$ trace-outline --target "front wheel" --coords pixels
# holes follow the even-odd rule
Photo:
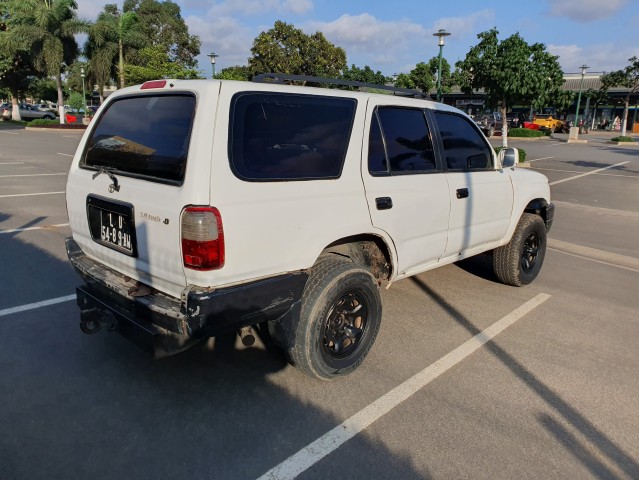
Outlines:
[[[298,322],[294,327],[293,344],[287,349],[290,361],[308,375],[319,379],[328,380],[351,373],[360,365],[372,347],[380,328],[382,311],[381,300],[377,286],[370,272],[358,265],[339,258],[321,260],[313,269],[307,283],[302,300],[301,314]]]
[[[509,243],[494,250],[493,261],[494,272],[502,283],[514,286],[520,286],[529,284],[537,277],[544,261],[547,241],[545,223],[541,217],[534,214],[524,213],[521,218]]]

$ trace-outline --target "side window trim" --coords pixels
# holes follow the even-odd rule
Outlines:
[[[391,176],[392,174],[389,163],[388,158],[388,151],[386,141],[381,124],[378,113],[379,105],[375,105],[371,118],[370,126],[368,132],[368,136],[367,136],[369,144],[368,143],[367,160],[366,158],[368,172],[372,176]],[[374,124],[376,124],[378,129],[379,130],[386,163],[386,171],[371,172],[370,167],[369,160],[368,156],[370,155],[370,135],[373,128]]]

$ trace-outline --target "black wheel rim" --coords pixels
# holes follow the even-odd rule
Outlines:
[[[361,294],[357,292],[349,292],[339,298],[332,306],[328,313],[324,328],[323,337],[323,348],[325,353],[330,357],[336,359],[342,359],[352,354],[359,347],[367,325],[369,311],[365,297]]]
[[[524,272],[530,272],[534,267],[537,260],[539,254],[540,244],[540,237],[536,232],[532,232],[527,238],[524,244],[521,259],[521,267]]]

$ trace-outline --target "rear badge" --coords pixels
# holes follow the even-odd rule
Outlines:
[[[150,214],[146,212],[140,212],[140,215],[143,219],[160,223],[160,222],[166,225],[170,224],[169,223],[169,219],[167,218],[163,219],[159,216]]]

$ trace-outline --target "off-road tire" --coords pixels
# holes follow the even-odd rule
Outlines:
[[[493,261],[494,272],[500,281],[505,284],[515,286],[520,286],[529,284],[537,277],[544,261],[547,241],[545,223],[539,215],[524,213],[521,218],[509,243],[494,250]]]
[[[329,380],[351,373],[360,365],[372,347],[380,328],[382,312],[381,298],[375,280],[369,271],[345,258],[331,255],[321,259],[312,269],[303,294],[299,320],[293,326],[293,341],[289,343],[287,350],[289,361],[309,376],[325,380]],[[338,352],[340,345],[344,347],[342,352]]]

